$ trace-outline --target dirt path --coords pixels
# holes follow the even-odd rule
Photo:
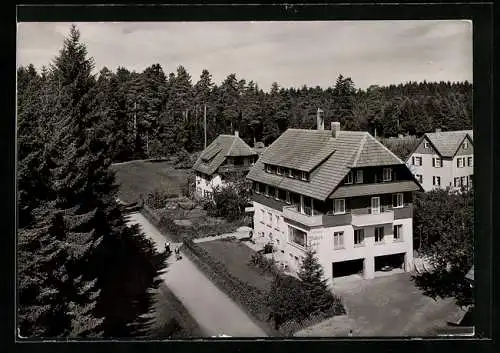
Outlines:
[[[251,319],[247,314],[224,293],[217,288],[189,259],[184,256],[178,262],[170,258],[168,270],[162,276],[164,281],[193,317],[207,336],[211,336],[223,334],[235,337],[263,337],[267,336]],[[153,240],[158,250],[163,250],[166,239],[146,218],[139,213],[129,214],[129,224],[139,224],[146,235]]]

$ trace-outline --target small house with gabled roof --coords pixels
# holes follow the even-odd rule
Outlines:
[[[354,275],[369,279],[390,269],[396,272],[413,270],[412,201],[412,192],[422,189],[403,161],[367,132],[341,131],[339,122],[332,122],[332,130],[325,130],[321,121],[317,130],[289,129],[268,147],[248,173],[247,178],[253,182],[254,234],[256,241],[272,242],[276,251],[276,258],[290,269],[292,273],[298,269],[308,247],[314,247],[327,279],[332,283],[336,278]]]
[[[234,135],[219,135],[200,155],[198,159],[193,166],[196,176],[196,192],[198,196],[205,197],[209,197],[215,188],[224,185],[229,175],[238,173],[247,174],[251,166],[257,161],[257,153],[240,138],[237,130]]]
[[[473,183],[473,130],[449,131],[442,131],[438,129],[433,133],[425,133],[415,150],[410,155],[406,161],[407,165],[420,183],[425,191],[429,191],[438,188],[445,188],[458,189],[471,187]]]

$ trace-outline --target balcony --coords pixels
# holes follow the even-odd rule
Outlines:
[[[355,226],[360,227],[367,226],[376,225],[380,224],[393,223],[394,219],[394,212],[390,210],[381,210],[379,214],[369,213],[351,213],[352,218],[351,223]]]
[[[315,215],[310,215],[301,213],[298,211],[296,206],[283,206],[283,217],[299,223],[309,227],[319,226],[323,225],[323,214]]]

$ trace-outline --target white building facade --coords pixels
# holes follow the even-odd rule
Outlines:
[[[406,162],[408,167],[422,186],[425,191],[428,191],[439,188],[443,189],[448,187],[455,190],[465,187],[471,187],[473,183],[473,168],[474,164],[472,131],[452,131],[450,132],[440,132],[425,134],[416,149],[408,158]]]
[[[325,136],[328,131],[318,132],[314,130],[293,130],[284,134],[270,146],[249,173],[248,178],[254,182],[254,240],[261,244],[272,243],[275,249],[274,256],[276,261],[286,265],[292,273],[298,270],[308,247],[314,248],[327,280],[332,284],[338,279],[354,275],[360,278],[370,279],[391,269],[393,273],[413,270],[412,191],[422,190],[404,163],[367,133],[341,132],[331,132],[335,136],[330,140]],[[310,165],[295,163],[304,170],[298,172],[291,167],[292,163],[311,160]],[[323,151],[327,156],[329,147],[333,152],[328,157],[309,155],[313,151]],[[303,159],[292,160],[303,152]],[[311,148],[301,148],[300,141]],[[290,153],[289,157],[280,154]]]

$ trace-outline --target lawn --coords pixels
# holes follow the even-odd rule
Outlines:
[[[230,274],[252,286],[261,290],[264,292],[268,292],[273,278],[268,274],[263,274],[258,270],[247,265],[250,258],[255,252],[247,246],[238,240],[225,239],[201,243],[197,244],[210,254],[210,256],[216,259],[224,264]]]
[[[141,195],[145,195],[155,190],[161,190],[169,193],[182,195],[182,186],[186,184],[189,170],[183,169],[175,169],[172,163],[167,161],[156,162],[146,161],[133,161],[120,164],[112,165],[112,169],[116,172],[116,177],[117,181],[120,185],[118,196],[121,200],[127,203],[135,202],[139,201]]]

